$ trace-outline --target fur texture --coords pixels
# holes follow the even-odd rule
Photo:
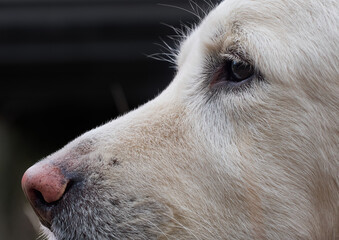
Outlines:
[[[177,62],[177,74],[170,86],[156,98],[143,106],[105,125],[86,133],[43,161],[50,162],[61,167],[65,172],[72,173],[76,180],[55,209],[51,230],[44,229],[52,239],[234,239],[339,239],[339,111],[338,106],[339,84],[339,4],[337,0],[225,0],[211,12],[181,44]],[[228,58],[242,58],[253,65],[259,74],[245,88],[212,87],[211,82],[217,69]]]

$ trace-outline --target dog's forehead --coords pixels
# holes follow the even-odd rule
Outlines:
[[[220,42],[224,42],[224,47],[235,42],[241,43],[243,46],[267,39],[275,41],[271,46],[276,46],[277,42],[285,42],[298,41],[302,38],[311,38],[310,34],[312,27],[317,21],[320,15],[323,19],[325,7],[321,4],[314,1],[294,0],[295,1],[267,0],[225,0],[211,12],[202,22],[199,28],[199,39],[204,42],[213,44]]]
[[[245,53],[254,64],[267,76],[278,80],[283,74],[287,65],[290,75],[282,80],[293,83],[293,79],[302,77],[310,79],[310,77],[321,78],[321,73],[317,72],[310,73],[309,69],[324,69],[328,63],[333,62],[336,57],[333,50],[338,48],[336,42],[338,38],[338,31],[333,31],[332,26],[338,26],[338,4],[332,0],[321,1],[297,0],[286,1],[282,0],[224,0],[204,19],[196,30],[182,45],[178,61],[179,70],[188,61],[190,65],[199,65],[204,56],[214,51],[214,56],[225,53],[233,45]],[[327,71],[334,75],[333,68]],[[314,65],[311,67],[306,67],[309,63]]]
[[[288,29],[288,30],[297,28],[310,21],[317,19],[319,16],[323,18],[326,14],[327,10],[331,8],[337,8],[336,5],[332,7],[332,0],[324,1],[296,0],[284,1],[286,0],[224,0],[205,18],[201,24],[201,28],[203,28],[206,35],[217,35],[226,30],[234,29],[234,27],[239,27],[259,30],[263,27],[268,28],[274,28],[276,27]],[[214,26],[218,26],[218,28],[211,28],[212,24]]]
[[[282,38],[290,31],[289,26],[293,25],[294,21],[292,15],[296,10],[289,4],[284,4],[284,1],[246,0],[225,0],[205,17],[197,30],[190,36],[186,40],[182,45],[181,52],[179,56],[179,67],[190,51],[199,43],[204,45],[199,45],[199,49],[207,47],[211,49],[214,47],[220,53],[226,49],[231,45],[241,45],[240,47],[248,50],[248,48],[261,38],[278,39]]]

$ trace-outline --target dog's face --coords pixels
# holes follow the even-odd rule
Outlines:
[[[24,190],[51,239],[277,239],[337,239],[339,235],[339,222],[338,101],[339,5],[336,0],[319,1],[307,0],[290,1],[276,0],[225,0],[211,12],[183,43],[177,60],[178,70],[175,78],[169,87],[155,99],[134,111],[103,126],[86,133],[59,151],[38,163],[28,170],[22,180]]]

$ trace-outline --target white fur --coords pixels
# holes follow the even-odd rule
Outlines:
[[[86,165],[90,171],[99,171],[107,179],[99,184],[143,199],[147,195],[164,205],[167,210],[159,210],[164,219],[159,222],[145,213],[141,218],[133,221],[153,222],[155,230],[159,239],[339,239],[339,162],[338,158],[339,134],[338,84],[339,74],[339,2],[335,0],[225,0],[211,12],[183,43],[177,60],[178,72],[170,86],[158,97],[136,110],[103,126],[88,132],[45,160],[68,165],[75,171],[81,166]],[[232,47],[248,55],[264,77],[264,81],[258,81],[245,91],[220,93],[209,101],[205,99],[211,95],[204,70],[210,59],[223,58]],[[121,162],[121,168],[110,169],[105,163],[113,157]],[[93,161],[99,154],[104,162]]]

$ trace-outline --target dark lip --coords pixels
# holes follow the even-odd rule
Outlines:
[[[40,195],[40,197],[37,197],[34,202],[29,201],[34,211],[38,217],[40,221],[41,224],[50,230],[51,230],[52,222],[55,217],[62,207],[60,205],[64,200],[65,202],[65,198],[69,198],[68,193],[74,184],[74,181],[70,181],[68,185],[62,198],[57,201],[50,203],[46,202],[42,196],[40,192],[36,191],[34,194]],[[81,184],[76,184],[79,185]]]
[[[42,196],[36,198],[35,201],[29,201],[35,213],[38,217],[40,221],[41,224],[50,230],[51,230],[51,227],[53,219],[55,216],[55,211],[58,207],[59,202],[60,200],[56,202],[50,203],[45,202]],[[34,193],[41,196],[41,193],[37,191]]]
[[[50,204],[42,203],[42,201],[41,200],[37,200],[35,203],[31,203],[32,206],[35,212],[39,219],[41,224],[49,229],[51,229],[51,227],[53,216],[52,208],[54,207],[54,204]],[[39,208],[35,207],[33,206],[39,206]]]
[[[41,216],[37,211],[36,213],[39,219],[41,224],[50,230],[51,230],[51,223],[46,220],[42,217]]]

